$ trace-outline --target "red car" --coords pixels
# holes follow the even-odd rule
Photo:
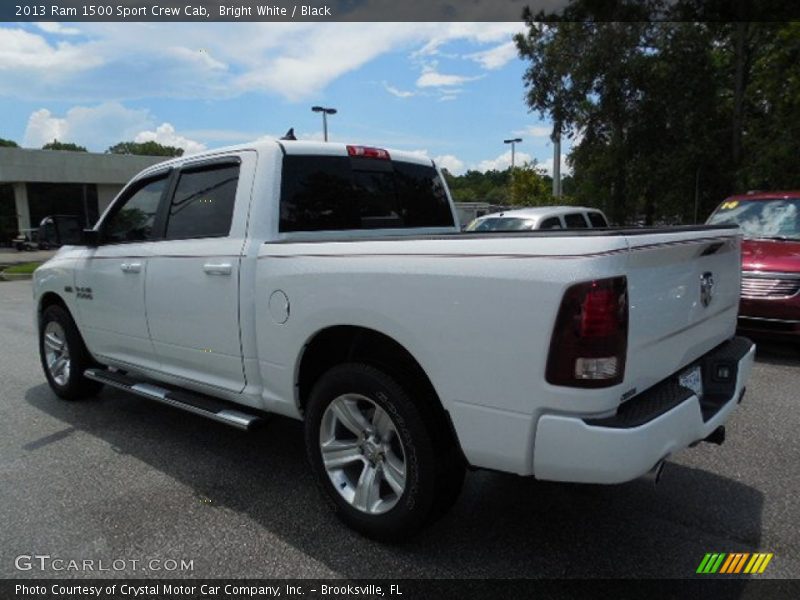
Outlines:
[[[800,191],[786,192],[761,192],[732,196],[723,201],[709,218],[707,224],[720,224],[735,223],[739,225],[744,237],[742,249],[742,278],[739,328],[750,334],[765,334],[775,339],[800,341]]]

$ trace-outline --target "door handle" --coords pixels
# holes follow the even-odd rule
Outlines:
[[[142,264],[137,262],[135,263],[121,263],[120,267],[123,272],[128,273],[139,273],[141,270]]]
[[[232,273],[232,263],[205,263],[203,267],[204,272],[209,275],[228,276]]]

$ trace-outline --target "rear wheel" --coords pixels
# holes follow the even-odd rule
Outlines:
[[[69,312],[61,306],[55,304],[45,309],[42,315],[39,331],[39,347],[42,366],[51,389],[62,399],[72,400],[97,394],[102,388],[102,384],[85,378],[83,374],[86,369],[94,365],[93,361]]]
[[[366,364],[351,363],[336,366],[322,376],[312,391],[309,401],[306,422],[306,446],[310,462],[320,488],[342,521],[365,535],[384,541],[394,541],[409,537],[426,523],[442,514],[455,501],[463,479],[463,465],[453,463],[454,453],[439,453],[433,438],[439,433],[432,422],[397,381],[386,373]]]

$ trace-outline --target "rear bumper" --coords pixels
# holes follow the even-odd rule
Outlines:
[[[534,449],[534,474],[538,479],[575,482],[612,484],[626,482],[645,474],[662,459],[705,438],[726,421],[742,396],[754,361],[755,345],[745,338],[737,337],[711,351],[696,362],[703,369],[704,401],[700,400],[694,393],[678,384],[677,374],[621,405],[616,415],[600,419],[548,414],[541,416],[537,422]],[[712,376],[722,364],[734,370],[727,381],[714,381]]]

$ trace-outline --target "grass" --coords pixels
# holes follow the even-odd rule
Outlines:
[[[30,274],[43,263],[39,262],[30,262],[21,264],[13,265],[5,269],[4,272],[10,274]]]

